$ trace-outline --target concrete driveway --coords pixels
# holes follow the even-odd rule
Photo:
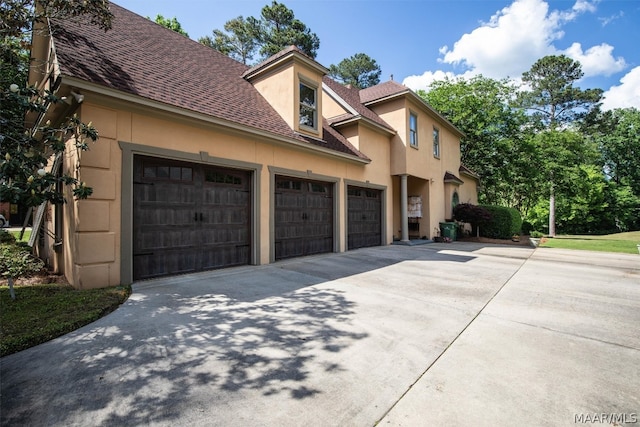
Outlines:
[[[238,268],[137,283],[130,299],[114,313],[73,333],[34,348],[0,359],[2,425],[57,426],[116,426],[120,425],[187,426],[448,426],[577,425],[608,417],[602,425],[638,425],[640,417],[640,256],[457,243],[414,246],[390,246],[297,259],[266,266]]]

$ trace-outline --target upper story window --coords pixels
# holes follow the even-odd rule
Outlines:
[[[299,86],[299,94],[300,98],[299,107],[299,124],[302,126],[311,128],[317,131],[317,89],[301,82]]]
[[[439,158],[440,156],[440,144],[439,129],[435,128],[433,130],[433,151],[434,157]]]
[[[418,130],[417,117],[414,113],[410,113],[409,124],[409,135],[410,145],[417,148],[418,146]]]

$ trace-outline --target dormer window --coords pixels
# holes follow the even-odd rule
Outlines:
[[[299,122],[300,126],[312,129],[317,131],[317,89],[307,84],[301,82],[299,85]]]

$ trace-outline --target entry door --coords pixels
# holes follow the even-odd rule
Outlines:
[[[251,187],[250,172],[226,169],[149,157],[136,156],[134,160],[133,241],[133,257],[134,279],[139,279],[205,270],[250,263],[250,195]]]
[[[334,209],[333,196],[333,184],[324,182],[277,176],[276,180],[275,201],[275,259],[281,259],[333,251],[333,213]]]
[[[382,244],[382,216],[381,212],[382,204],[382,191],[364,188],[349,186],[347,192],[348,196],[348,249],[355,249],[363,247],[378,246]]]

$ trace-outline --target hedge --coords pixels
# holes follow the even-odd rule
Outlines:
[[[522,219],[520,213],[515,209],[501,206],[489,205],[483,205],[481,206],[490,212],[492,219],[480,226],[480,235],[484,237],[503,239],[509,239],[515,235],[519,235],[522,227]]]

